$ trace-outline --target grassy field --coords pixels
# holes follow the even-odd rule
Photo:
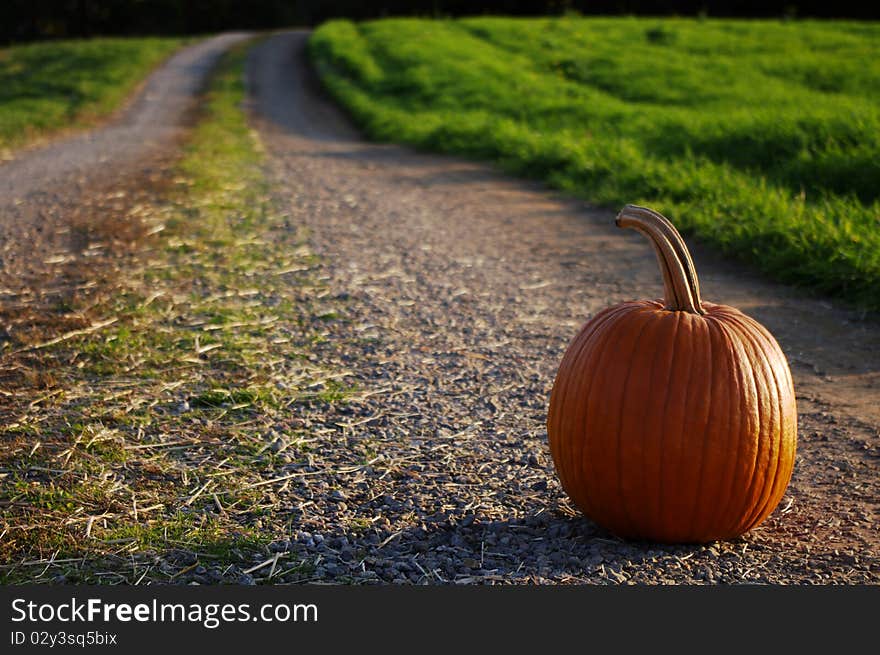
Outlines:
[[[0,49],[0,151],[16,148],[64,128],[86,125],[116,109],[151,70],[182,43],[181,39],[161,38],[126,39],[104,38],[91,40],[47,42]]]
[[[350,397],[350,389],[308,357],[319,337],[310,326],[322,288],[309,271],[315,260],[300,235],[273,206],[263,174],[262,146],[240,109],[244,93],[242,67],[247,46],[240,46],[223,59],[205,99],[205,112],[168,187],[147,204],[138,197],[123,222],[144,224],[139,255],[121,262],[86,261],[74,294],[56,307],[57,320],[79,321],[52,335],[19,329],[1,346],[3,407],[0,434],[0,583],[41,582],[136,583],[193,580],[233,582],[308,574],[297,560],[249,574],[242,571],[267,558],[266,545],[274,538],[291,534],[291,511],[278,512],[273,495],[288,463],[320,457],[308,453],[308,432],[285,424],[304,406],[322,408]],[[89,241],[101,242],[100,234],[89,234]]]
[[[626,203],[646,204],[665,213],[682,229],[784,281],[801,284],[876,311],[880,305],[880,24],[668,19],[586,19],[567,17],[544,19],[385,20],[358,24],[340,20],[324,24],[310,38],[310,54],[326,86],[372,138],[493,160],[514,173],[540,179],[590,200],[616,208]]]

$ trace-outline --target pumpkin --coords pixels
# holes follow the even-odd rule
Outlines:
[[[702,543],[739,536],[763,521],[779,503],[790,480],[795,458],[797,417],[792,377],[781,347],[763,326],[733,307],[702,301],[693,261],[680,235],[666,218],[649,208],[627,205],[616,218],[618,227],[635,229],[648,237],[655,250],[664,281],[665,299],[625,302],[601,311],[585,324],[564,353],[551,393],[547,424],[550,449],[558,477],[567,495],[586,516],[620,537],[668,543]]]

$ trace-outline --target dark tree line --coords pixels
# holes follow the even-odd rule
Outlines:
[[[452,16],[484,14],[541,15],[576,11],[585,15],[616,14],[746,17],[802,17],[880,19],[880,5],[862,0],[838,0],[834,2],[810,0],[417,0],[380,0],[376,3],[353,0],[0,0],[0,44],[49,38],[71,38],[98,35],[199,34],[234,29],[262,29],[315,24],[333,17],[360,19],[397,15]]]

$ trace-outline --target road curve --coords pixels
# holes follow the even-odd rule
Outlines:
[[[233,44],[248,37],[246,33],[229,33],[210,38],[183,49],[172,56],[147,79],[137,94],[117,116],[104,126],[56,140],[42,147],[24,150],[16,157],[0,166],[0,276],[19,273],[19,266],[32,267],[38,264],[34,260],[64,246],[68,217],[72,210],[88,199],[89,190],[95,185],[106,186],[114,181],[132,183],[130,177],[142,174],[156,164],[155,157],[166,154],[176,146],[207,75],[219,56]]]

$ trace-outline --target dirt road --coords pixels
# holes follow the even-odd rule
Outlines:
[[[56,140],[42,147],[24,150],[11,161],[0,164],[0,297],[8,308],[30,300],[64,276],[63,265],[94,245],[95,223],[107,223],[130,207],[130,197],[159,178],[177,154],[179,142],[193,116],[197,95],[217,57],[232,44],[245,38],[246,34],[231,33],[204,40],[175,54],[149,77],[135,97],[104,126]]]
[[[722,582],[863,583],[880,581],[880,538],[876,524],[880,483],[880,326],[856,313],[762,279],[692,244],[705,299],[738,306],[776,334],[792,365],[799,406],[799,451],[795,473],[786,498],[768,522],[741,539],[708,547],[675,548],[621,543],[572,512],[556,481],[546,442],[546,404],[555,371],[567,343],[586,319],[604,307],[627,299],[660,297],[662,284],[653,253],[643,238],[614,228],[614,208],[600,209],[565,198],[541,186],[511,179],[484,165],[365,142],[321,93],[304,60],[305,33],[275,36],[254,50],[249,63],[254,119],[270,151],[272,179],[293,223],[307,226],[326,284],[328,306],[342,306],[342,317],[322,328],[329,337],[321,349],[326,363],[351,371],[358,389],[375,391],[374,401],[304,418],[316,430],[323,455],[365,444],[399,464],[395,481],[365,481],[334,491],[334,481],[315,478],[293,494],[315,505],[298,518],[302,531],[287,547],[325,556],[315,577],[334,579],[340,574],[391,581]],[[346,527],[360,520],[381,528],[383,539],[359,537]],[[364,558],[356,571],[345,554],[354,549]],[[345,535],[329,543],[312,535]]]
[[[504,176],[486,165],[365,142],[322,93],[304,59],[305,32],[272,36],[252,50],[248,65],[251,116],[269,153],[267,168],[276,201],[293,229],[307,229],[309,245],[320,257],[313,272],[319,288],[290,287],[291,298],[301,300],[309,338],[320,335],[312,351],[288,353],[291,359],[307,356],[358,390],[351,402],[299,404],[273,428],[272,439],[301,434],[306,473],[292,475],[271,492],[271,509],[260,524],[290,531],[269,549],[289,553],[292,581],[435,583],[755,583],[880,583],[880,536],[876,527],[880,492],[880,326],[874,319],[762,279],[691,243],[705,299],[735,305],[774,332],[791,362],[799,405],[799,447],[794,476],[784,501],[768,521],[741,539],[704,546],[668,546],[621,542],[572,510],[556,479],[546,440],[545,420],[550,387],[564,349],[584,321],[609,304],[661,295],[660,273],[646,240],[613,227],[616,208],[594,208],[534,184]],[[37,320],[60,313],[31,311],[65,274],[65,261],[88,266],[94,251],[124,249],[127,234],[118,217],[131,216],[139,195],[166,177],[205,72],[219,52],[244,35],[226,35],[183,51],[158,72],[120,118],[101,129],[59,141],[0,167],[0,332],[31,329]],[[101,286],[93,274],[84,293]],[[301,326],[277,326],[292,333]]]

